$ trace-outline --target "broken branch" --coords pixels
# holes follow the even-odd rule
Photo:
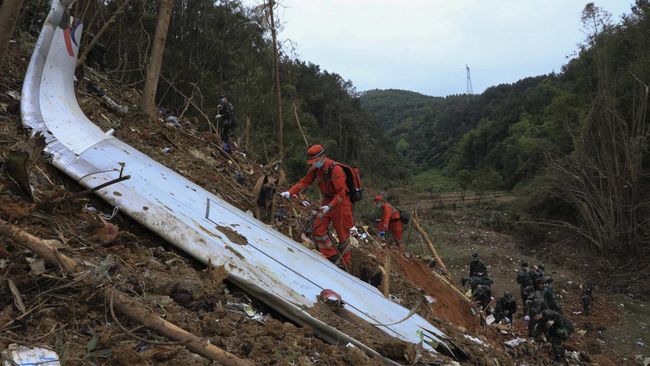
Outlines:
[[[114,184],[130,179],[130,175],[125,175],[127,176],[122,176],[110,181],[104,183],[97,186],[71,195],[56,201],[52,202],[51,205],[58,205],[63,203],[69,201],[89,195],[101,189]]]
[[[5,221],[0,219],[0,234],[4,235],[21,245],[29,249],[50,263],[58,266],[65,272],[67,272],[75,269],[77,265],[75,261],[66,256],[59,253],[57,249],[53,247],[51,242],[38,238],[15,226]]]
[[[14,298],[14,302],[16,306],[21,312],[22,314],[26,314],[27,310],[22,300],[21,294],[15,284],[11,279],[7,279],[8,285],[11,292]]]
[[[112,302],[116,309],[128,317],[141,323],[145,326],[156,331],[160,334],[184,344],[186,349],[227,366],[251,366],[250,362],[241,359],[230,353],[211,344],[206,340],[198,337],[175,325],[161,318],[151,311],[146,309],[144,305],[115,289],[107,288],[104,293],[105,298]],[[72,269],[82,267],[75,260],[60,253],[46,241],[31,235],[19,228],[0,219],[0,233],[9,237],[19,244],[31,250],[42,257],[47,261],[64,269]]]
[[[445,277],[448,277],[448,271],[442,260],[438,254],[430,238],[424,229],[420,225],[416,214],[412,214],[412,221],[415,227],[421,235],[427,244],[435,260],[442,270]]]

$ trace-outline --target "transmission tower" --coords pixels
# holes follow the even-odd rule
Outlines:
[[[473,90],[469,66],[466,64],[467,85],[466,95],[467,94],[468,96],[472,94],[473,94]]]

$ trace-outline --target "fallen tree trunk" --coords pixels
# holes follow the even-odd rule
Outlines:
[[[190,351],[227,366],[249,366],[253,364],[248,361],[244,360],[226,351],[211,344],[206,340],[198,337],[175,325],[165,320],[146,308],[143,304],[115,289],[107,288],[104,293],[105,299],[111,303],[119,312],[166,337],[180,342]],[[56,248],[52,247],[52,241],[37,238],[12,224],[0,219],[0,234],[4,235],[11,239],[18,244],[24,246],[40,256],[49,263],[57,266],[65,271],[79,270],[82,266],[77,261],[58,252]],[[96,285],[89,275],[84,280],[90,285]]]
[[[228,352],[211,344],[206,340],[198,337],[190,333],[170,322],[163,319],[151,311],[145,308],[142,304],[119,291],[115,289],[107,288],[105,292],[105,297],[114,305],[115,309],[148,328],[154,330],[160,334],[183,343],[186,348],[191,351],[198,354],[227,366],[246,366],[253,365],[249,361],[243,360]]]
[[[424,229],[420,225],[416,215],[414,214],[411,221],[412,221],[415,227],[419,232],[424,240],[427,244],[435,260],[442,270],[445,277],[449,277],[449,273],[447,269],[442,260],[438,254],[430,238]]]
[[[57,242],[52,240],[45,240],[32,235],[12,224],[0,219],[0,234],[9,237],[17,243],[29,249],[41,257],[47,262],[57,266],[64,272],[69,272],[77,269],[77,262],[70,258],[58,252],[58,250],[52,245],[56,245]]]

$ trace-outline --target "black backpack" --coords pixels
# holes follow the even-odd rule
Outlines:
[[[407,225],[409,224],[411,219],[411,215],[410,212],[397,208],[398,211],[400,215],[400,219],[403,225]]]
[[[363,189],[361,185],[360,175],[359,168],[347,166],[347,165],[336,162],[331,164],[328,169],[326,173],[326,179],[331,181],[331,174],[333,169],[336,165],[340,166],[344,170],[346,177],[346,185],[349,191],[349,196],[352,203],[355,203],[359,201],[363,198]]]

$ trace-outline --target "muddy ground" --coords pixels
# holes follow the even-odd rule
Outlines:
[[[19,93],[33,38],[12,43],[7,66],[0,73],[0,156],[4,173],[0,175],[0,218],[45,239],[58,241],[61,253],[94,264],[97,286],[83,286],[11,241],[0,237],[0,351],[13,343],[41,346],[55,350],[66,365],[89,364],[147,365],[210,364],[206,359],[122,316],[114,316],[108,303],[97,296],[103,287],[115,287],[133,297],[160,316],[238,356],[263,365],[375,365],[381,363],[353,347],[325,344],[307,327],[299,327],[230,284],[222,271],[206,268],[92,195],[68,201],[64,198],[82,189],[48,164],[38,153],[30,177],[33,193],[7,168],[12,155],[29,138],[19,122]],[[389,292],[394,300],[417,312],[445,332],[469,357],[462,363],[479,365],[550,364],[549,346],[530,343],[508,350],[502,342],[525,334],[521,321],[512,328],[482,327],[475,308],[431,271],[424,253],[413,236],[407,254],[369,242],[361,242],[354,252],[353,274],[376,284],[379,268],[391,257]],[[253,185],[263,169],[242,153],[226,154],[219,149],[213,134],[198,131],[192,118],[180,127],[167,126],[162,119],[148,122],[136,112],[138,92],[115,83],[101,73],[86,70],[85,75],[118,103],[130,107],[131,113],[120,115],[80,85],[77,95],[83,110],[104,130],[115,129],[116,136],[245,211],[252,209]],[[539,261],[519,250],[513,238],[487,229],[473,222],[456,219],[429,215],[428,227],[451,273],[451,282],[457,284],[469,253],[476,250],[483,255],[495,278],[495,294],[507,289],[514,291],[514,271],[519,260]],[[598,294],[593,318],[587,319],[595,326],[583,336],[574,336],[569,346],[597,364],[632,364],[635,354],[647,355],[647,349],[632,346],[637,334],[647,342],[644,322],[627,313],[629,308],[645,309],[645,303],[618,302],[616,295]],[[344,314],[319,308],[313,310],[323,320],[375,347],[383,355],[405,364],[413,348],[389,342],[373,329],[365,329]],[[549,265],[569,310],[576,308],[580,274]],[[299,204],[289,208],[283,201],[280,216],[274,225],[286,234],[296,236],[307,213]],[[10,279],[18,289],[25,308],[21,310],[7,284]],[[440,364],[453,364],[450,357],[433,355],[423,359]],[[470,333],[479,343],[463,337]],[[425,294],[435,301],[422,302]],[[618,348],[619,343],[629,345],[630,349]],[[577,326],[584,319],[572,317]]]

